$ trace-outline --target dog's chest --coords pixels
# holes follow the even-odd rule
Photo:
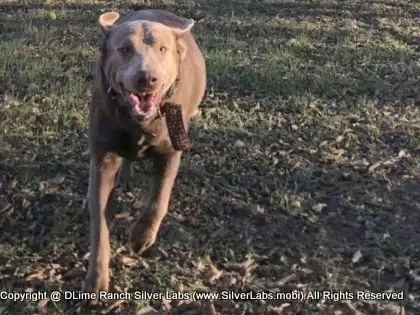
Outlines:
[[[127,133],[121,133],[117,138],[114,144],[115,150],[119,155],[129,160],[134,160],[143,159],[149,157],[151,154],[154,146],[151,143],[150,139],[144,134],[139,136],[140,137],[135,137]]]
[[[136,132],[119,129],[111,125],[106,125],[102,126],[100,133],[104,136],[102,140],[106,142],[106,146],[112,151],[115,152],[120,156],[128,160],[135,160],[144,159],[149,157],[156,152],[160,152],[162,147],[166,147],[166,143],[162,128],[158,124],[152,128],[148,128],[146,131],[142,130],[136,131]]]

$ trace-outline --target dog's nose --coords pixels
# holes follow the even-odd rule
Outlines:
[[[136,77],[136,87],[140,90],[153,90],[158,84],[158,79],[155,75],[148,73],[144,71],[139,71]]]

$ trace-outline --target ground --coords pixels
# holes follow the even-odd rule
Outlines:
[[[413,1],[380,0],[366,1],[231,0],[81,1],[2,1],[0,7],[0,273],[2,291],[80,291],[87,265],[88,243],[88,219],[81,209],[88,179],[87,120],[96,44],[101,35],[97,23],[99,13],[113,9],[122,14],[143,7],[163,8],[197,20],[193,32],[205,55],[208,71],[207,93],[190,132],[194,147],[185,153],[167,216],[154,249],[144,257],[131,253],[128,247],[128,227],[139,211],[148,186],[149,163],[138,163],[136,167],[135,188],[131,193],[117,192],[112,230],[111,290],[156,292],[175,291],[290,292],[335,291],[404,292],[404,301],[348,299],[258,300],[171,301],[167,299],[153,300],[110,301],[91,309],[75,300],[1,301],[0,314],[95,314],[100,313],[141,314],[148,305],[161,314],[214,314],[212,307],[218,314],[405,314],[420,314],[420,63],[420,6]]]

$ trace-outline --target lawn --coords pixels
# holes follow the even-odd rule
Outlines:
[[[383,0],[363,1],[320,0],[314,1],[282,0],[259,0],[53,1],[0,1],[0,191],[0,292],[79,291],[86,271],[89,248],[88,217],[81,211],[88,184],[87,119],[95,56],[95,46],[101,35],[96,21],[101,12],[116,10],[122,14],[144,7],[162,8],[198,20],[193,32],[205,55],[208,72],[207,92],[200,111],[190,130],[193,147],[184,154],[170,206],[155,247],[144,257],[131,253],[128,247],[128,228],[140,210],[150,174],[149,161],[136,163],[135,190],[117,193],[112,231],[111,289],[115,291],[180,292],[291,292],[295,290],[304,294],[317,290],[339,292],[404,292],[404,300],[323,299],[287,300],[232,300],[196,301],[160,299],[149,300],[108,301],[91,309],[74,300],[0,301],[0,314],[143,314],[146,307],[154,308],[147,314],[214,314],[213,309],[219,314],[420,314],[420,5],[412,1]]]

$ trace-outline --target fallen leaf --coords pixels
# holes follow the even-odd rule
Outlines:
[[[114,215],[114,218],[118,220],[119,219],[124,219],[128,221],[132,221],[134,219],[132,215],[131,216],[131,212],[127,211],[126,212],[118,213]]]
[[[150,269],[150,265],[143,259],[141,259],[140,262],[141,266],[145,269]]]
[[[71,269],[62,276],[66,279],[78,278],[84,276],[86,272],[86,269],[83,267],[85,266],[78,266]]]
[[[125,251],[126,251],[126,247],[125,246],[122,246],[118,247],[115,251],[115,255],[117,255]]]
[[[274,306],[270,305],[268,307],[268,311],[280,314],[282,313],[284,309],[290,306],[290,303],[282,303],[282,304],[278,306]]]
[[[291,281],[296,280],[296,278],[297,278],[295,273],[293,273],[291,274],[286,276],[276,281],[275,282],[276,286],[283,286],[287,283]]]
[[[331,148],[331,152],[334,156],[337,159],[341,157],[345,152],[345,150],[343,149],[339,149]]]
[[[234,147],[244,147],[245,145],[245,143],[240,140],[237,140],[234,145]]]
[[[327,204],[323,203],[319,203],[315,205],[312,208],[314,211],[320,213],[323,209],[327,207]]]
[[[407,150],[403,149],[404,150],[399,151],[398,156],[398,158],[408,157],[409,155],[409,154]]]
[[[255,267],[256,267],[254,263],[256,261],[255,260],[249,257],[246,260],[240,263],[237,263],[229,262],[222,265],[228,270],[232,271],[236,271],[240,273],[241,275],[245,275],[251,270]]]
[[[56,16],[55,12],[51,11],[48,13],[48,17],[52,20],[55,21],[57,18],[57,14]]]
[[[210,279],[210,282],[212,282],[219,279],[222,276],[223,272],[223,271],[218,269],[218,268],[213,265],[210,265],[210,267],[212,275]]]
[[[45,276],[43,272],[41,271],[37,273],[35,273],[30,275],[25,278],[26,281],[38,280],[42,280],[45,279]]]
[[[258,205],[254,208],[254,212],[257,214],[261,214],[261,215],[265,213],[265,211],[264,207],[260,206],[262,205]]]
[[[357,250],[353,255],[351,261],[353,262],[351,263],[355,263],[359,262],[359,261],[362,257],[362,255],[361,250]]]
[[[64,175],[58,175],[52,179],[51,182],[55,184],[60,184],[64,183],[64,182],[66,178]]]
[[[122,257],[122,262],[125,266],[132,267],[136,265],[138,261],[139,260],[135,259],[125,256]]]
[[[42,299],[38,301],[37,306],[39,308],[45,308],[49,301],[49,299]]]
[[[375,171],[375,169],[382,165],[382,161],[378,161],[380,162],[377,162],[373,164],[368,167],[368,173],[371,173]]]
[[[135,315],[161,315],[161,313],[155,310],[155,309],[151,307],[147,307],[145,308],[144,308],[136,312]]]

